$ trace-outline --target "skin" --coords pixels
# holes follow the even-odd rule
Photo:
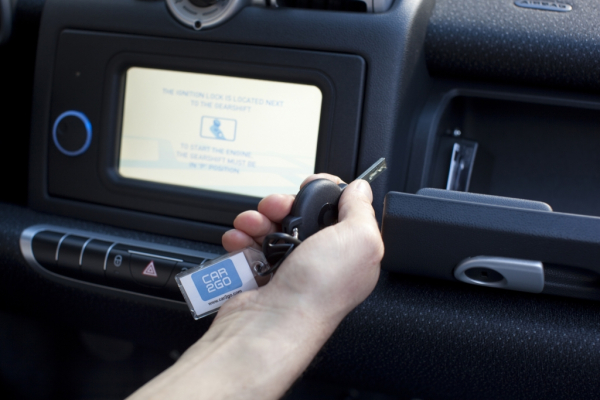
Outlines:
[[[309,237],[284,262],[269,284],[255,291],[245,292],[229,300],[220,310],[210,328],[199,341],[189,348],[175,364],[134,393],[129,399],[278,399],[284,394],[305,369],[345,316],[371,293],[379,277],[379,265],[384,253],[383,244],[372,206],[372,193],[368,183],[362,180],[353,182],[343,192],[339,205],[339,222]],[[241,213],[234,221],[234,229],[225,233],[222,239],[223,245],[228,252],[251,246],[259,248],[266,234],[280,231],[280,222],[290,212],[294,196],[277,194],[266,197],[259,203],[258,210]],[[343,182],[337,177],[326,174],[316,174],[306,179],[302,185],[319,178],[329,179],[336,183]]]

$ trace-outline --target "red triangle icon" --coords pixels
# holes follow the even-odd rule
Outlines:
[[[156,277],[154,278],[158,277],[157,274],[153,261],[151,261],[145,268],[142,273],[143,275],[147,276]]]

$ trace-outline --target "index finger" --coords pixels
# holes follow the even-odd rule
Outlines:
[[[275,223],[280,223],[290,213],[295,197],[295,196],[287,194],[274,194],[266,197],[259,202],[258,207],[258,212],[264,215],[271,221]]]
[[[334,175],[333,175],[326,173],[318,173],[320,174],[315,174],[311,175],[304,180],[300,186],[301,188],[303,187],[310,182],[319,179],[326,179],[330,180],[336,184],[338,185],[342,183],[345,183],[342,179]]]

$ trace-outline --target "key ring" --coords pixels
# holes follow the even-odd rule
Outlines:
[[[293,236],[282,232],[278,232],[267,235],[263,241],[262,250],[270,265],[275,258],[278,261],[270,267],[264,270],[256,265],[255,272],[260,276],[265,276],[274,273],[282,263],[297,246],[301,244],[302,241],[298,239],[298,231],[295,227]],[[285,243],[278,243],[282,241]]]

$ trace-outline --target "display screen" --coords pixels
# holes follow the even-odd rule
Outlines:
[[[205,74],[132,67],[126,72],[126,81],[118,173],[127,178],[260,197],[275,193],[295,193],[304,179],[314,171],[323,94],[318,87],[311,85]]]

